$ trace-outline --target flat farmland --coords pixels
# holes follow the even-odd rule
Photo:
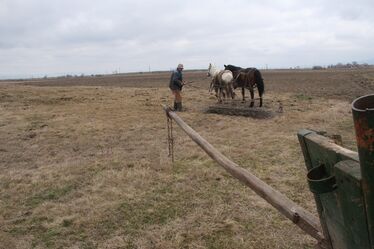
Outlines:
[[[314,248],[315,240],[277,212],[273,207],[227,173],[211,159],[174,124],[173,129],[175,162],[171,162],[168,152],[166,116],[160,104],[172,104],[173,100],[168,87],[170,72],[109,75],[92,77],[51,78],[0,82],[0,248],[226,248]],[[296,135],[299,130],[306,128],[342,136],[343,146],[356,151],[356,147],[350,103],[357,97],[374,92],[374,69],[356,70],[261,70],[265,84],[264,108],[278,114],[269,120],[204,113],[207,107],[216,103],[215,96],[208,92],[210,82],[204,71],[186,71],[184,77],[190,84],[183,88],[183,103],[187,110],[177,114],[222,153],[312,213],[317,215],[313,197],[307,186],[305,165]],[[281,104],[284,112],[277,113]]]

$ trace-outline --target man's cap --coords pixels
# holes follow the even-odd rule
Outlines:
[[[177,68],[183,69],[183,64],[178,64]]]

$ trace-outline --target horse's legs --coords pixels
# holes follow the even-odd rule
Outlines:
[[[215,89],[215,95],[217,99],[218,103],[220,99],[219,95],[220,93],[219,92],[219,88],[215,88],[214,91]]]
[[[223,93],[224,91],[224,97],[226,103],[226,99],[227,99],[229,95],[227,90],[227,86],[224,86],[223,90],[224,89]]]
[[[233,99],[235,98],[235,94],[233,89],[231,85],[229,85],[228,88],[229,94],[232,100]]]
[[[242,87],[242,103],[246,102],[245,101],[245,89],[246,88]]]
[[[253,107],[254,105],[254,91],[252,87],[250,90],[251,100],[250,107]]]

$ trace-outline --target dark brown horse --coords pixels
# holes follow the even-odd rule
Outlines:
[[[243,103],[245,100],[245,89],[248,89],[250,91],[251,99],[250,107],[254,107],[254,88],[258,87],[257,88],[259,93],[260,101],[260,105],[258,106],[262,107],[262,96],[264,93],[265,87],[264,89],[264,84],[263,79],[259,70],[255,68],[243,68],[232,65],[224,65],[225,69],[225,70],[229,70],[233,73],[234,79],[233,87],[235,90],[238,86],[242,88],[242,95]]]

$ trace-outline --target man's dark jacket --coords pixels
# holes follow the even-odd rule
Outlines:
[[[179,90],[181,91],[183,86],[182,81],[183,83],[183,76],[181,71],[175,70],[172,74],[170,80],[169,88],[172,90]]]

